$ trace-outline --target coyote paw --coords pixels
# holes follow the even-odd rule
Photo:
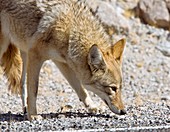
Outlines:
[[[105,111],[106,107],[102,106],[98,106],[94,105],[90,107],[87,107],[89,112],[92,113],[101,113]]]
[[[96,105],[91,99],[89,96],[85,99],[84,103],[86,107],[90,113],[99,113],[100,111],[99,107],[97,106]]]
[[[28,120],[30,121],[35,120],[42,120],[43,119],[42,116],[38,115],[30,115],[32,116],[28,116]]]
[[[96,106],[94,107],[87,107],[89,112],[92,113],[98,113],[99,111],[99,110]]]
[[[23,112],[25,116],[27,113],[27,108],[25,107],[23,107]]]

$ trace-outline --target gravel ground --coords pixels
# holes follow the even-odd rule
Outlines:
[[[90,93],[94,101],[99,107],[103,107],[103,112],[94,114],[88,113],[83,104],[79,100],[77,96],[63,77],[53,62],[49,61],[45,62],[41,71],[37,103],[38,109],[38,113],[45,119],[38,121],[34,121],[30,122],[26,120],[22,113],[21,100],[19,96],[11,95],[7,89],[7,82],[1,73],[0,80],[0,129],[3,131],[52,131],[56,130],[60,131],[65,130],[69,131],[73,130],[96,131],[140,131],[170,131],[170,63],[170,58],[163,55],[157,47],[159,47],[164,43],[170,43],[168,36],[169,32],[162,29],[158,29],[147,25],[141,24],[139,20],[134,18],[129,20],[131,27],[130,31],[124,35],[117,34],[112,37],[115,41],[123,37],[127,38],[127,43],[126,50],[124,54],[123,72],[124,76],[123,100],[124,100],[128,114],[124,116],[120,116],[114,115],[98,97],[92,93]]]

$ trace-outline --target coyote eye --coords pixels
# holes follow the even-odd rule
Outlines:
[[[115,93],[117,89],[117,87],[113,86],[110,87]]]

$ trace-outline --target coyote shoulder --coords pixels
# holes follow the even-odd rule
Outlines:
[[[98,95],[108,106],[110,110],[117,114],[125,114],[124,106],[121,99],[122,81],[122,57],[125,45],[125,40],[121,39],[117,43],[113,44],[109,37],[105,32],[102,26],[95,16],[91,13],[90,9],[81,2],[77,0],[37,0],[33,1],[15,0],[0,0],[0,10],[1,12],[0,17],[1,19],[0,56],[4,69],[7,67],[9,61],[14,66],[9,70],[16,70],[11,78],[9,77],[11,73],[7,71],[5,71],[11,86],[11,91],[21,91],[22,95],[23,105],[27,106],[28,118],[29,120],[36,119],[37,117],[36,101],[38,88],[38,80],[40,69],[44,61],[50,59],[55,63],[69,83],[75,91],[80,99],[88,109],[93,110],[97,109],[90,97],[87,91],[88,89]],[[27,90],[28,96],[26,105],[26,96],[24,84],[25,76],[27,71]],[[15,51],[16,58],[7,58],[6,56],[13,53]],[[10,53],[9,50],[10,46],[15,47]],[[21,65],[18,67],[12,63],[16,62]],[[21,63],[20,54],[19,49],[22,56],[23,64]],[[21,87],[14,84],[19,84],[21,80]],[[18,58],[18,62],[14,60]],[[15,79],[15,83],[11,81]]]

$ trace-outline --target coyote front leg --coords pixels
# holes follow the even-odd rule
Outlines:
[[[24,114],[26,114],[27,110],[26,111],[27,105],[27,91],[25,82],[26,78],[27,63],[27,54],[25,52],[21,51],[21,55],[23,63],[22,66],[22,73],[21,80],[21,84],[22,94],[21,92],[22,105]]]
[[[54,61],[57,66],[60,70],[69,83],[76,92],[79,98],[85,105],[89,110],[91,112],[96,112],[97,110],[97,108],[93,101],[91,99],[86,89],[84,89],[80,82],[77,78],[74,72],[73,71],[67,64],[59,62]]]
[[[28,97],[27,101],[28,109],[28,119],[31,120],[38,119],[41,117],[37,115],[36,103],[38,88],[39,73],[42,65],[43,63],[42,59],[40,58],[36,52],[36,49],[34,52],[33,50],[28,53],[28,58],[27,75],[27,89]]]

